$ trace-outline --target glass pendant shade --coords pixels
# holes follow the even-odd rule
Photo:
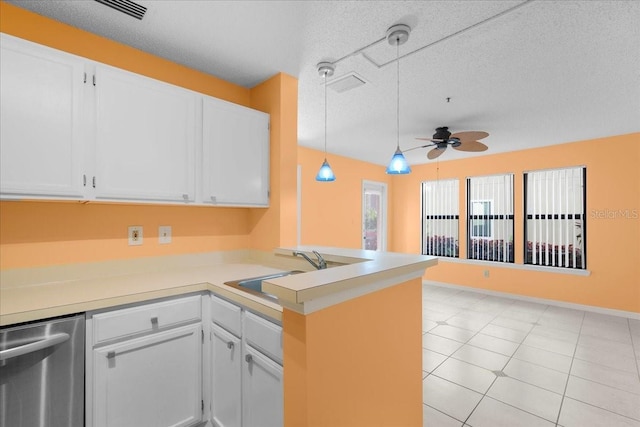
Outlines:
[[[325,159],[315,179],[318,181],[326,182],[335,181],[335,175],[332,170],[327,160]]]
[[[386,174],[408,174],[412,171],[408,163],[401,150],[397,148],[386,170]]]

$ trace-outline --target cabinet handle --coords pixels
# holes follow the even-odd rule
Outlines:
[[[233,349],[234,347],[234,343],[232,341],[228,341],[227,344],[228,349]]]
[[[217,202],[216,197],[217,196],[211,196],[211,200],[214,204],[215,203]]]
[[[93,188],[96,188],[96,178],[94,175],[92,179],[92,184]]]
[[[188,201],[189,197],[188,194],[183,194],[182,196],[184,201]]]
[[[154,326],[157,326],[158,324],[158,317],[153,317],[149,320],[151,320],[151,324]]]
[[[116,354],[116,352],[115,351],[111,351],[107,353],[106,357],[109,359],[115,358]]]
[[[251,363],[253,360],[253,358],[251,354],[247,354],[246,356],[245,354],[245,360],[247,363]]]
[[[83,186],[87,187],[86,186],[86,174],[83,174]]]

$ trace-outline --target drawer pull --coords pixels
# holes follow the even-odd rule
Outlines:
[[[227,342],[227,345],[228,349],[233,349],[234,347],[234,343],[232,341],[228,341],[230,342]]]
[[[245,360],[248,364],[249,363],[253,362],[253,358],[251,354],[247,354],[246,356],[245,354]]]
[[[111,351],[109,352],[108,352],[106,356],[108,359],[112,359],[115,358],[116,354],[116,352],[115,351]]]
[[[153,317],[150,319],[151,321],[152,326],[158,326],[158,317]]]

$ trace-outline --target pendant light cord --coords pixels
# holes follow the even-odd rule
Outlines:
[[[327,148],[327,75],[328,71],[324,71],[324,115],[325,119],[324,124],[324,148],[325,160],[326,162]]]
[[[397,53],[397,60],[396,58],[397,66],[397,150],[399,150],[399,118],[400,98],[399,100],[400,94],[400,76],[399,55],[399,51],[400,39],[399,35],[396,39]]]

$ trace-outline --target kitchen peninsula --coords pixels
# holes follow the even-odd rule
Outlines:
[[[421,279],[425,269],[438,263],[434,257],[333,248],[300,247],[278,249],[271,253],[256,251],[237,251],[25,269],[5,270],[1,272],[0,307],[0,325],[6,325],[67,314],[140,303],[161,298],[203,292],[216,294],[281,323],[283,330],[284,402],[284,426],[349,426],[420,425],[422,417],[421,355]],[[225,285],[226,281],[258,276],[291,269],[304,270],[308,272],[264,281],[264,291],[278,297],[279,305]],[[322,253],[330,268],[316,271],[305,260],[293,256],[294,249],[309,253],[314,249]]]

